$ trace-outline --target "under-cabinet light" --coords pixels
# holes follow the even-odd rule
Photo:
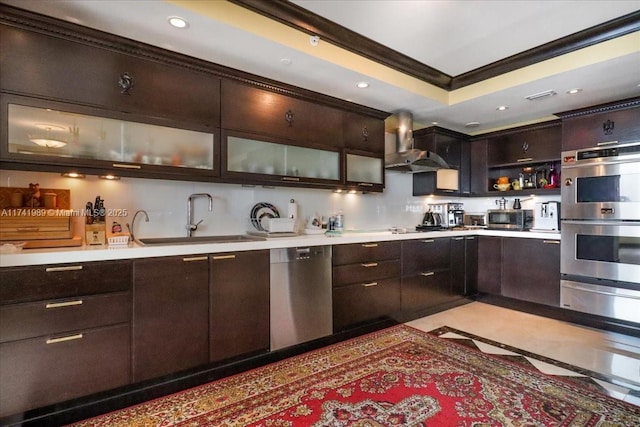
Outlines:
[[[61,176],[71,178],[83,179],[86,178],[85,174],[82,174],[74,172],[68,172],[66,173],[62,173]]]
[[[106,174],[108,175],[100,175],[99,177],[100,179],[111,180],[120,180],[120,178],[121,177],[110,174]]]

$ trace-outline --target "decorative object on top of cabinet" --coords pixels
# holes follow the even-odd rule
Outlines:
[[[640,97],[610,103],[556,114],[562,121],[562,151],[618,144],[619,143],[634,142],[640,140]]]

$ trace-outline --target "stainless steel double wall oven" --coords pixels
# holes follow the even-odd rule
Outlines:
[[[626,144],[616,144],[563,152],[562,156],[561,241],[561,307],[640,324],[640,142]]]

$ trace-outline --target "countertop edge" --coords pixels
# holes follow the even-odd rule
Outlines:
[[[486,236],[528,238],[552,240],[560,240],[560,233],[521,231],[475,230],[469,230],[393,233],[389,231],[363,232],[346,232],[338,236],[316,235],[301,235],[293,237],[270,238],[263,241],[250,241],[244,242],[146,246],[131,243],[126,247],[89,246],[85,245],[77,247],[40,249],[28,249],[15,253],[0,254],[0,268],[52,264],[65,264],[72,263],[174,256],[231,252],[296,247],[346,244],[379,241],[397,241],[430,238],[438,238],[464,236]]]

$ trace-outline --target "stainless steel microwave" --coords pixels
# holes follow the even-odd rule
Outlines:
[[[487,228],[491,229],[510,230],[527,230],[533,227],[533,210],[517,209],[496,209],[496,210],[487,210]]]

